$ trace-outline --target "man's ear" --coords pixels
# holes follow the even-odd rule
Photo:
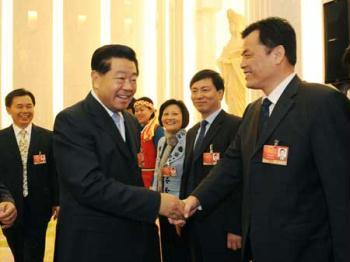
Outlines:
[[[96,70],[92,70],[91,73],[91,79],[93,88],[98,88],[99,86],[99,80],[100,76],[98,72]]]
[[[274,57],[276,64],[280,64],[285,58],[285,48],[281,45],[279,45],[274,48],[273,47],[272,54]]]
[[[219,94],[220,100],[222,100],[224,95],[224,91],[225,90],[221,89],[217,91]]]

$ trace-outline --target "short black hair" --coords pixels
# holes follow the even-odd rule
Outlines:
[[[281,45],[284,47],[287,59],[291,65],[295,65],[297,60],[296,55],[296,36],[295,31],[288,21],[282,18],[278,17],[271,17],[255,22],[246,27],[241,34],[243,39],[255,30],[259,31],[259,39],[261,43],[270,49],[272,49],[277,46]]]
[[[151,98],[147,97],[143,96],[145,97],[141,97],[135,100],[133,106],[135,106],[135,103],[138,101],[145,101],[151,103],[153,105],[154,105],[153,100]],[[150,119],[153,119],[155,117],[155,113],[153,112],[150,117]],[[135,107],[134,108],[135,110]]]
[[[35,106],[35,98],[33,94],[29,91],[25,89],[21,88],[20,89],[16,89],[7,94],[7,96],[5,98],[5,103],[6,107],[11,107],[13,100],[15,97],[28,96],[30,97],[34,106]]]
[[[211,79],[217,91],[222,90],[224,91],[224,81],[223,79],[218,72],[215,71],[210,69],[205,69],[196,73],[192,78],[190,82],[190,86],[191,88],[193,84],[198,81],[209,78]]]
[[[139,73],[138,64],[138,60],[137,60],[135,51],[131,48],[124,45],[115,44],[111,45],[105,45],[95,50],[92,56],[91,63],[91,70],[95,70],[101,74],[103,74],[107,73],[110,69],[111,64],[109,60],[112,58],[124,58],[129,60],[135,63],[137,72],[138,75]]]
[[[162,126],[163,126],[161,119],[165,109],[169,106],[171,105],[175,105],[179,107],[182,114],[182,123],[181,128],[186,128],[189,122],[189,112],[186,106],[183,101],[174,99],[168,99],[170,100],[166,100],[160,107],[158,119],[159,124]]]

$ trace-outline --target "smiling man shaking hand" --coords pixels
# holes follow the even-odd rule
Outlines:
[[[59,228],[56,255],[56,261],[63,262],[83,261],[88,262],[102,261],[106,262],[119,261],[136,261],[155,262],[160,261],[159,246],[157,228],[154,222],[158,214],[174,218],[181,218],[184,204],[174,196],[156,192],[144,188],[140,171],[137,160],[140,144],[139,126],[136,119],[126,111],[127,107],[136,91],[138,72],[138,64],[135,53],[131,48],[121,45],[108,45],[97,49],[92,56],[91,69],[92,90],[85,99],[60,113],[56,118],[54,130],[54,145],[61,190],[61,201],[62,207],[59,219]]]

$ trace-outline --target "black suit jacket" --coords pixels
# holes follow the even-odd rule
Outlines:
[[[249,231],[253,254],[256,260],[262,262],[307,262],[311,261],[326,262],[343,262],[350,261],[350,201],[349,197],[350,153],[350,104],[343,94],[328,87],[302,82],[298,77],[294,77],[276,104],[265,129],[257,141],[257,125],[260,112],[261,100],[254,102],[246,109],[240,129],[235,140],[226,152],[225,157],[194,193],[199,199],[204,208],[214,205],[223,197],[243,183],[242,226],[244,245]],[[289,146],[288,165],[284,166],[262,163],[262,153],[263,145],[273,145],[277,139],[280,145]]]
[[[53,155],[52,132],[43,128],[37,126],[33,124],[28,152],[27,168],[28,194],[27,200],[31,210],[30,213],[32,218],[41,223],[47,223],[50,219],[52,212],[52,207],[58,205],[58,196],[57,179]],[[11,126],[0,131],[0,179],[9,190],[14,199],[18,213],[16,221],[12,229],[16,227],[17,224],[22,222],[23,214],[23,168],[20,154],[13,127]],[[46,159],[46,163],[34,165],[33,156],[39,154],[45,154]]]
[[[60,202],[61,206],[57,244],[56,257],[57,261],[71,262],[76,261],[106,261],[159,261],[159,253],[157,229],[154,223],[160,207],[160,193],[143,188],[142,178],[137,162],[137,154],[140,146],[137,120],[128,113],[123,111],[126,130],[126,143],[122,138],[112,119],[106,111],[90,93],[86,99],[63,111],[56,117],[54,129],[54,149],[60,185]]]
[[[221,158],[234,138],[240,125],[241,118],[228,114],[223,110],[221,110],[206,133],[199,153],[195,158],[193,151],[195,141],[197,133],[200,127],[199,122],[188,131],[186,139],[186,144],[184,168],[184,172],[181,183],[181,198],[187,197],[191,192],[208,174],[213,167],[209,165],[203,165],[203,152],[210,152],[210,145],[212,145],[213,152],[220,152]],[[196,228],[197,240],[201,243],[201,247],[206,249],[227,250],[227,232],[241,235],[241,193],[238,191],[232,194],[216,206],[209,210],[204,210],[199,212],[191,219],[193,226],[189,222],[188,227],[192,226]]]

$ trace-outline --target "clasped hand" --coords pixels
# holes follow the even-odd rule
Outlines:
[[[161,202],[159,214],[168,217],[168,219],[171,224],[183,226],[186,222],[186,219],[193,215],[196,211],[198,209],[199,203],[198,199],[193,196],[189,196],[186,200],[181,200],[174,196],[166,193],[161,193]]]
[[[17,216],[17,211],[15,206],[12,202],[6,201],[0,203],[0,222],[1,226],[3,229],[11,227],[15,220]]]

